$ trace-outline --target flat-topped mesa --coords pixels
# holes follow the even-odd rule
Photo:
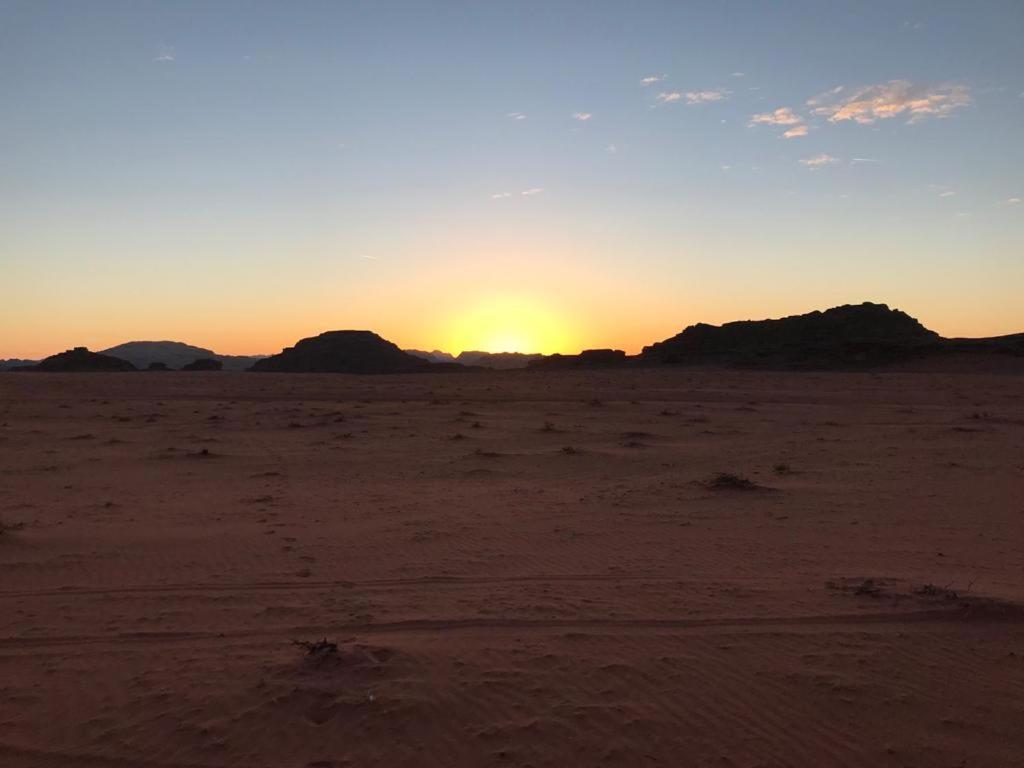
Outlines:
[[[46,358],[37,364],[19,370],[46,372],[105,372],[136,371],[136,367],[129,362],[116,357],[92,352],[85,347],[78,347]]]
[[[256,360],[261,359],[263,355],[220,355],[208,349],[176,341],[131,341],[101,351],[101,353],[127,360],[140,369],[148,369],[154,363],[161,363],[171,369],[182,369],[187,365],[199,359],[210,359],[220,361],[224,370],[242,371],[248,369]]]
[[[640,355],[644,362],[677,364],[710,363],[737,366],[799,368],[838,368],[871,366],[903,361],[926,353],[942,343],[941,337],[907,314],[882,304],[864,303],[771,320],[730,322],[720,326],[697,324],[664,341],[645,347]]]
[[[326,332],[314,337],[306,338],[276,354],[256,362],[249,370],[260,372],[296,372],[378,374],[423,372],[435,369],[453,367],[436,364],[403,351],[396,345],[372,332],[363,330],[340,330]]]

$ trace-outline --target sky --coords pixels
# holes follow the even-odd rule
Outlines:
[[[131,339],[173,339],[235,354],[270,353],[328,329],[371,329],[405,348],[550,352],[612,346],[634,352],[693,323],[780,316],[871,300],[903,309],[945,336],[982,336],[1024,331],[1024,2],[828,2],[462,1],[196,2],[0,0],[0,357],[41,357],[81,344],[97,350]]]

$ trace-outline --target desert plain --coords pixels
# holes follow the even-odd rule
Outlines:
[[[1024,376],[922,372],[772,373],[659,368],[615,371],[543,371],[377,376],[221,373],[2,374],[0,380],[0,764],[6,768],[339,768],[343,766],[621,766],[1003,768],[1024,762]],[[312,655],[299,642],[337,644]]]

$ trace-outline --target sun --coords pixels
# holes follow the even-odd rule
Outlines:
[[[493,352],[551,353],[573,351],[574,335],[567,320],[535,298],[520,296],[501,296],[484,298],[455,315],[446,336],[448,350],[454,353],[471,350]]]

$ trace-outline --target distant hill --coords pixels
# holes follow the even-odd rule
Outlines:
[[[263,356],[241,356],[219,355],[211,350],[175,341],[131,341],[102,351],[102,353],[118,357],[127,360],[140,369],[147,369],[152,363],[161,362],[173,369],[179,369],[199,359],[212,359],[220,361],[223,365],[224,370],[246,370]]]
[[[23,367],[32,366],[40,362],[36,360],[18,359],[5,359],[0,361],[0,371],[12,369],[18,367]]]
[[[537,353],[504,352],[496,353],[481,351],[463,351],[457,356],[438,350],[428,352],[420,350],[404,350],[408,353],[435,363],[457,363],[462,365],[504,370],[510,369],[525,368],[534,360],[542,359],[544,355]]]
[[[303,339],[280,353],[257,361],[250,370],[262,372],[319,372],[375,374],[423,372],[439,369],[460,369],[461,366],[437,364],[403,351],[394,344],[369,331],[341,330],[326,332],[314,337]]]
[[[46,372],[108,372],[135,371],[136,367],[131,363],[122,359],[90,351],[84,347],[75,348],[49,357],[36,364],[14,370]]]
[[[438,350],[434,350],[429,352],[421,350],[412,349],[402,350],[414,356],[436,363],[450,363],[455,362],[455,357],[449,353]]]
[[[525,368],[533,361],[542,359],[544,355],[536,353],[503,352],[495,353],[480,351],[463,351],[454,360],[461,364],[501,370]]]
[[[691,326],[670,339],[645,347],[639,358],[645,363],[690,364],[718,364],[740,367],[814,368],[847,368],[866,367],[896,363],[941,351],[944,339],[907,314],[882,304],[864,303],[771,320],[733,322],[718,326],[699,324]]]
[[[555,369],[620,367],[635,359],[627,357],[624,351],[612,349],[591,349],[572,355],[555,354],[547,356],[541,356],[529,363],[529,369]]]

